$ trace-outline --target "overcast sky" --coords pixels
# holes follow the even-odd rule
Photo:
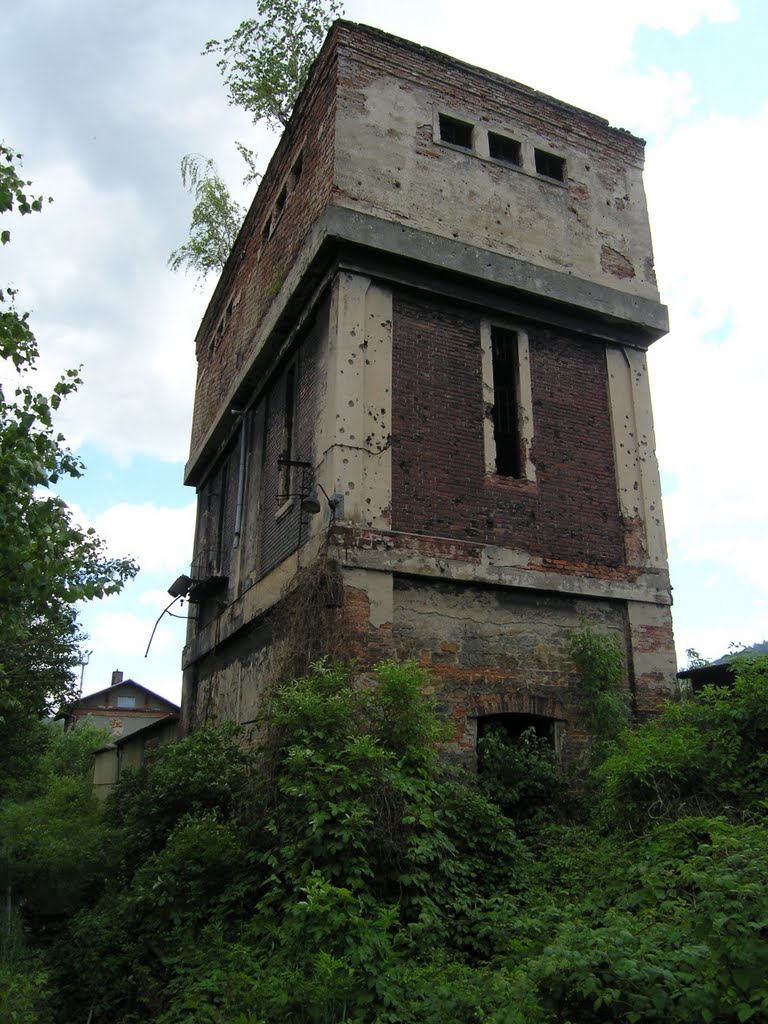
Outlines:
[[[25,154],[24,173],[56,201],[41,216],[15,223],[13,243],[0,253],[0,282],[16,284],[44,354],[39,383],[50,383],[63,368],[83,363],[85,384],[60,417],[61,428],[89,466],[85,477],[64,490],[82,522],[94,524],[116,553],[136,555],[143,571],[121,596],[90,605],[82,614],[93,654],[85,673],[85,691],[102,688],[115,668],[172,699],[178,699],[184,623],[163,619],[147,659],[143,657],[155,619],[167,602],[166,587],[189,565],[194,514],[193,493],[182,488],[194,382],[194,335],[213,283],[202,292],[166,267],[167,256],[186,238],[191,204],[179,183],[179,160],[190,151],[214,157],[244,204],[250,202],[233,139],[255,148],[264,167],[277,139],[228,106],[213,58],[199,55],[207,39],[228,35],[254,8],[242,0],[26,0],[4,9],[0,27],[5,83],[0,136]],[[764,242],[768,234],[764,180],[768,160],[768,78],[765,71],[768,5],[761,0],[555,0],[536,5],[512,0],[347,2],[347,15],[505,75],[596,113],[648,139],[646,182],[660,288],[671,312],[672,332],[652,347],[650,358],[659,457],[662,469],[679,662],[689,646],[716,658],[734,641],[747,644],[768,639],[768,476],[765,465],[768,354],[764,311]]]

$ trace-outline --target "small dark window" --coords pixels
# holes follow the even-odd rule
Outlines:
[[[489,155],[493,158],[517,166],[521,166],[521,147],[520,143],[510,138],[490,132],[488,133],[489,149]]]
[[[521,713],[503,713],[493,715],[481,716],[477,718],[478,736],[478,741],[493,732],[501,733],[509,740],[518,740],[528,729],[533,729],[538,738],[546,741],[554,748],[556,744],[556,720],[546,716]]]
[[[275,212],[276,217],[279,217],[282,213],[286,203],[287,197],[287,189],[284,185],[276,201]]]
[[[303,154],[300,154],[294,163],[289,176],[289,183],[291,191],[295,187],[301,175],[303,167]]]
[[[472,149],[472,138],[473,128],[472,124],[450,117],[446,115],[440,114],[439,118],[440,140],[447,143],[467,149]]]
[[[535,168],[538,173],[559,181],[565,181],[565,160],[562,158],[550,153],[536,149],[535,152]]]
[[[262,242],[265,243],[267,242],[271,234],[272,226],[272,221],[270,216],[265,223],[262,230]]]
[[[493,416],[496,451],[496,471],[500,476],[521,477],[520,443],[518,421],[517,380],[518,347],[516,332],[494,327],[491,334],[492,349],[494,402]]]

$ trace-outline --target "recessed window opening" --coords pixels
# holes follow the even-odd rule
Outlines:
[[[538,173],[556,180],[561,181],[565,180],[565,159],[555,155],[535,148],[535,168]]]
[[[300,154],[294,163],[289,176],[289,183],[291,190],[296,187],[298,180],[301,175],[303,167],[303,154]]]
[[[556,741],[556,720],[548,716],[520,713],[502,713],[477,717],[477,735],[478,741],[493,732],[501,733],[509,740],[518,740],[528,729],[533,729],[538,738],[546,740],[554,750]]]
[[[136,705],[136,696],[125,695],[125,696],[117,696],[117,708],[122,709],[134,709]]]
[[[282,214],[287,200],[287,189],[284,185],[278,196],[275,208],[275,216],[278,217]]]
[[[473,125],[447,115],[439,114],[439,121],[440,141],[471,150],[472,144]]]
[[[496,451],[496,471],[498,475],[519,478],[521,474],[520,438],[518,421],[517,378],[518,341],[516,332],[495,327],[491,331],[494,403],[493,412],[494,436]]]
[[[513,139],[489,131],[488,135],[489,149],[489,155],[493,158],[515,166],[520,166],[522,162],[520,143]]]
[[[262,230],[262,242],[265,243],[267,242],[271,234],[272,226],[272,220],[270,216],[265,223]]]
[[[287,371],[285,381],[283,431],[281,450],[281,457],[290,460],[294,457],[295,440],[296,366],[294,362]],[[283,464],[280,468],[279,491],[280,501],[287,501],[291,491],[291,467]]]

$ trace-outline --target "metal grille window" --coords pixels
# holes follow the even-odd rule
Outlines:
[[[492,347],[494,403],[493,417],[496,452],[496,472],[501,476],[521,477],[520,439],[517,395],[518,357],[518,346],[517,333],[494,326],[491,333]]]
[[[494,133],[489,131],[488,135],[489,149],[489,155],[493,158],[515,166],[520,166],[522,162],[521,147],[519,142],[511,138]]]
[[[565,159],[555,155],[535,148],[534,154],[535,158],[535,166],[537,173],[561,182],[565,180]]]
[[[440,140],[447,143],[467,149],[472,149],[472,145],[473,125],[447,115],[439,114],[439,128]]]

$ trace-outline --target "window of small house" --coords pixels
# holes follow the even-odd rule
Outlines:
[[[521,150],[521,146],[519,142],[510,138],[490,131],[488,135],[489,151],[489,155],[493,158],[515,166],[520,166],[522,162]]]
[[[472,146],[473,125],[447,115],[439,114],[439,125],[440,141],[471,150]]]
[[[128,695],[117,695],[117,708],[122,709],[134,709],[136,705],[136,697]]]
[[[537,173],[559,181],[565,181],[565,159],[555,155],[539,149],[535,149],[535,166]]]

